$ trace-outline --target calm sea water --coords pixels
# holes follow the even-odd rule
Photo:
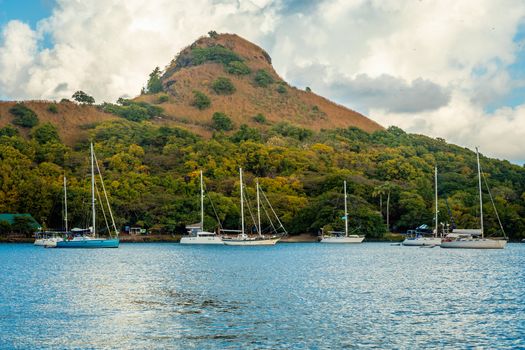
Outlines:
[[[379,243],[366,243],[361,245],[281,244],[274,247],[193,247],[174,244],[124,244],[116,250],[62,250],[10,244],[0,244],[0,348],[38,349],[43,348],[100,349],[104,348],[145,349],[163,348],[184,349],[230,348],[235,349],[444,348],[525,348],[525,244],[509,244],[508,249],[491,251],[430,249],[402,247]]]

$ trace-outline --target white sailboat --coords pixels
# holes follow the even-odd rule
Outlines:
[[[63,177],[64,195],[64,216],[65,232],[44,232],[40,234],[40,238],[35,239],[34,245],[39,246],[56,246],[57,242],[63,241],[62,235],[67,234],[68,230],[67,205],[67,182],[65,174]]]
[[[501,229],[504,235],[504,238],[486,238],[484,234],[483,207],[481,179],[481,171],[478,148],[476,146],[478,177],[479,196],[480,204],[480,229],[454,229],[452,233],[447,234],[447,236],[442,239],[441,246],[443,248],[477,249],[504,249],[507,243],[507,238],[504,231],[495,206],[494,207]],[[492,196],[489,189],[489,194],[492,201]]]
[[[439,214],[438,205],[437,178],[437,165],[435,168],[434,184],[435,190],[435,228],[432,236],[429,237],[415,233],[413,237],[407,237],[402,243],[403,246],[437,246],[441,245],[442,235],[438,237],[438,230],[439,226],[438,221],[438,212]]]
[[[244,189],[242,173],[242,168],[239,169],[240,175],[240,194],[241,216],[241,231],[233,230],[223,230],[227,232],[239,232],[236,238],[229,238],[223,237],[224,244],[230,246],[263,246],[274,245],[283,237],[278,235],[266,236],[262,234],[260,210],[260,188],[258,182],[256,183],[257,197],[257,214],[258,218],[257,227],[257,236],[248,236],[245,232],[244,209]],[[278,217],[275,215],[280,225],[280,228],[284,228]]]
[[[326,236],[322,236],[320,243],[338,244],[345,243],[362,243],[365,237],[364,235],[356,235],[354,234],[350,235],[348,231],[348,219],[347,198],[346,181],[344,181],[344,215],[345,227],[344,236],[339,236],[336,234],[340,234],[344,232],[338,232],[332,231],[331,233],[336,235]]]
[[[202,244],[223,245],[222,237],[212,232],[208,232],[204,230],[204,193],[203,174],[200,170],[200,187],[201,197],[200,195],[201,203],[201,217],[200,226],[195,233],[190,232],[190,235],[182,237],[180,241],[181,244]]]

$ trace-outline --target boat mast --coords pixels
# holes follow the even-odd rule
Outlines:
[[[481,234],[482,238],[484,238],[484,232],[483,213],[483,205],[482,196],[481,177],[481,173],[479,155],[478,147],[476,147],[477,162],[478,176],[479,191],[480,209],[480,214]]]
[[[201,169],[200,174],[200,180],[201,198],[201,231],[204,231],[204,196],[203,177],[203,173]]]
[[[437,166],[435,166],[435,233],[434,237],[437,237],[438,235],[438,227],[439,229],[438,220],[438,193],[437,184],[438,186],[437,179],[438,174],[437,171]]]
[[[242,172],[242,168],[239,168],[240,178],[240,194],[241,212],[241,234],[244,238],[245,235],[244,224],[244,215],[243,196],[243,183]]]
[[[261,225],[260,206],[260,200],[259,187],[259,183],[257,178],[256,183],[257,201],[257,206],[258,224],[258,232],[259,236],[262,236]]]
[[[345,204],[344,202],[345,208],[344,206],[345,216],[345,237],[348,237],[348,219],[347,202],[347,196],[346,183],[346,179],[344,182],[344,198]]]
[[[94,156],[93,143],[90,144],[91,162],[91,171],[92,201],[92,235],[95,236],[96,220],[95,198],[95,185],[94,164]]]
[[[67,190],[66,181],[66,177],[65,174],[63,178],[64,192],[64,215],[65,231],[68,232],[68,219],[67,200]]]

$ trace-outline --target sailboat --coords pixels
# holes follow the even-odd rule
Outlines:
[[[181,238],[180,243],[183,244],[206,244],[223,245],[222,237],[212,232],[208,232],[204,231],[204,195],[203,174],[200,170],[200,188],[201,196],[200,194],[201,206],[201,218],[200,225],[195,233],[191,235],[187,236]]]
[[[64,174],[63,178],[64,194],[64,216],[65,232],[42,232],[39,236],[34,243],[35,246],[46,246],[50,247],[52,246],[56,246],[56,242],[63,241],[62,235],[65,233],[66,235],[68,231],[67,207],[67,192],[66,177]]]
[[[452,233],[447,234],[447,236],[442,239],[441,246],[443,248],[479,249],[504,249],[507,243],[507,238],[504,231],[495,206],[493,202],[495,212],[500,224],[500,227],[504,235],[504,238],[486,238],[484,234],[483,205],[481,181],[481,171],[478,148],[476,147],[478,178],[479,195],[480,205],[480,229],[454,229]],[[489,194],[492,201],[492,196],[489,189]]]
[[[439,238],[438,233],[439,226],[438,217],[439,210],[438,209],[438,202],[437,179],[438,174],[436,165],[434,174],[435,190],[435,228],[433,232],[433,236],[428,237],[421,235],[416,232],[413,237],[407,237],[402,243],[402,245],[407,246],[438,246],[441,244],[442,234]]]
[[[90,234],[80,235],[68,235],[67,239],[56,243],[56,245],[49,247],[64,248],[118,248],[120,242],[118,236],[119,233],[116,227],[112,211],[110,206],[109,201],[98,163],[95,155],[92,142],[90,145],[91,161],[91,188],[92,226],[90,230]],[[96,223],[95,178],[95,164],[100,178],[101,184],[110,216],[114,232],[114,237],[112,237],[110,228],[108,227],[111,237],[109,238],[98,237],[96,234]],[[102,210],[105,217],[105,212],[101,201]]]
[[[243,183],[242,168],[239,169],[240,177],[240,196],[241,218],[241,230],[222,230],[226,232],[238,232],[239,234],[234,238],[223,237],[224,244],[230,246],[261,246],[274,245],[283,237],[279,235],[266,236],[262,234],[260,208],[261,210],[260,199],[260,194],[261,190],[257,181],[256,185],[257,197],[257,211],[258,221],[256,226],[257,232],[257,236],[248,236],[245,232],[244,209],[244,187]],[[284,228],[274,211],[275,216],[281,228]]]
[[[356,235],[354,234],[350,235],[348,231],[348,219],[347,198],[346,181],[344,181],[344,208],[345,214],[344,212],[345,227],[344,236],[340,236],[337,234],[341,234],[344,232],[339,232],[333,231],[329,232],[337,235],[326,236],[322,236],[320,243],[329,243],[333,244],[342,243],[362,243],[365,237],[364,235]]]

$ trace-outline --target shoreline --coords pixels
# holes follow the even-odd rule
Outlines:
[[[134,236],[128,235],[119,235],[120,243],[178,243],[183,235],[138,235]],[[319,243],[319,236],[306,233],[302,234],[285,236],[279,243]],[[35,238],[21,237],[14,236],[12,237],[0,237],[0,243],[11,243],[15,244],[18,243],[22,244],[30,243],[34,243]],[[396,242],[400,239],[396,237],[388,237],[391,239],[382,239],[378,240],[374,239],[369,240],[365,240],[365,242]]]
[[[119,235],[120,242],[125,244],[140,243],[179,243],[182,235],[139,235],[135,236],[125,235]],[[319,243],[319,236],[306,233],[305,234],[293,235],[283,238],[279,243]],[[394,234],[390,233],[385,235],[385,237],[381,239],[365,239],[364,243],[398,243],[404,240],[405,236],[400,234]],[[0,237],[0,243],[25,244],[30,243],[34,243],[35,238],[21,237],[12,236],[14,237]],[[523,243],[519,240],[509,240],[508,243]]]

